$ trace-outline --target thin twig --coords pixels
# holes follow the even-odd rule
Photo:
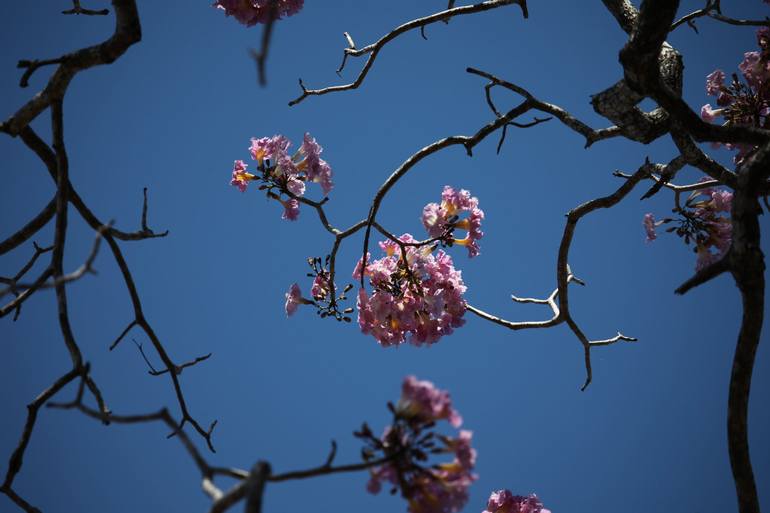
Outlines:
[[[108,15],[110,10],[105,8],[98,10],[93,10],[81,7],[80,0],[73,0],[73,8],[68,10],[62,11],[62,14],[69,15],[80,15],[101,16]]]
[[[521,8],[525,18],[528,16],[526,0],[488,0],[477,4],[452,8],[421,18],[405,23],[394,29],[374,43],[361,48],[357,48],[350,46],[344,49],[344,56],[358,57],[369,54],[369,56],[356,79],[349,84],[325,87],[321,89],[309,89],[305,87],[301,78],[299,82],[302,92],[300,96],[289,102],[289,106],[296,105],[309,96],[314,96],[348,90],[357,89],[363,82],[373,65],[381,49],[389,42],[405,32],[434,23],[447,20],[453,17],[477,13],[517,3]],[[343,62],[337,72],[341,72],[347,59],[343,57]]]

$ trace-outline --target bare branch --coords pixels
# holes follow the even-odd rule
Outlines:
[[[730,270],[728,265],[729,259],[727,254],[725,257],[710,265],[700,270],[692,277],[686,281],[675,290],[676,294],[682,295],[686,293],[690,290],[709,281]]]
[[[54,197],[43,210],[35,218],[30,221],[15,233],[0,243],[0,256],[16,248],[30,238],[47,224],[53,217],[56,211],[56,199]]]
[[[86,15],[95,16],[99,15],[101,16],[109,14],[109,9],[92,10],[81,7],[80,0],[73,0],[73,8],[68,10],[62,11],[62,14],[69,15]]]
[[[463,145],[468,155],[472,157],[472,149],[485,138],[499,128],[531,109],[531,105],[528,100],[483,127],[471,136],[451,136],[435,142],[423,148],[411,156],[393,172],[378,190],[374,198],[368,215],[364,243],[362,261],[365,268],[367,257],[368,247],[371,229],[382,201],[390,189],[415,165],[427,156],[454,145]],[[362,272],[361,279],[362,287],[364,278]]]
[[[262,461],[258,461],[253,467],[246,484],[247,489],[246,494],[246,502],[245,513],[261,513],[262,507],[262,497],[266,481],[270,474],[271,470],[269,463]]]
[[[0,125],[0,130],[15,136],[45,109],[55,101],[62,98],[72,78],[80,71],[98,65],[111,63],[121,56],[131,45],[141,40],[141,30],[138,14],[134,0],[113,0],[116,18],[116,28],[112,36],[103,43],[76,51],[61,57],[62,62],[49,80],[45,88],[31,99],[12,116]]]
[[[466,305],[466,309],[471,312],[484,319],[515,331],[525,329],[547,328],[560,324],[563,320],[559,307],[556,301],[560,290],[557,288],[546,299],[532,298],[524,298],[511,295],[513,302],[549,305],[554,315],[550,319],[543,321],[522,321],[516,322],[508,321],[485,312],[471,305]],[[567,283],[574,282],[582,285],[586,285],[583,281],[575,277],[568,268]]]
[[[270,11],[268,16],[268,20],[265,24],[262,33],[261,47],[259,51],[252,49],[248,51],[254,60],[257,68],[258,82],[260,86],[265,87],[267,83],[266,72],[266,61],[269,54],[270,44],[275,21],[276,21],[278,12],[278,0],[271,0],[269,5]]]
[[[40,276],[37,281],[31,286],[26,287],[18,283],[33,266],[40,255],[52,250],[53,246],[42,248],[33,242],[35,252],[28,262],[11,278],[0,277],[0,282],[8,285],[7,289],[0,292],[0,298],[8,292],[12,292],[16,296],[15,306],[7,305],[0,310],[0,318],[12,310],[15,310],[14,321],[18,320],[21,310],[21,303],[33,293],[31,292],[25,295],[25,298],[19,300],[20,294],[19,289],[27,289],[32,288],[37,289],[43,287],[46,278],[40,281]],[[51,271],[50,267],[46,270]]]
[[[137,325],[136,320],[132,320],[116,339],[109,347],[110,351],[114,350],[117,346],[132,328]]]
[[[0,486],[0,493],[4,493],[13,502],[27,513],[42,513],[39,509],[33,506],[15,492],[12,487],[3,485],[4,486]]]
[[[25,70],[20,80],[19,86],[23,88],[28,87],[31,76],[37,69],[44,66],[56,64],[60,64],[64,62],[64,58],[55,58],[57,59],[37,60],[20,60],[17,64],[17,68]]]
[[[6,475],[1,488],[3,492],[7,493],[10,489],[16,476],[22,467],[24,454],[30,440],[40,407],[44,404],[64,387],[76,378],[80,373],[80,369],[72,369],[58,379],[49,387],[36,397],[31,403],[27,405],[28,413],[26,422],[22,432],[21,438],[10,458]]]
[[[681,25],[686,24],[692,28],[697,34],[697,29],[694,22],[697,18],[706,17],[728,24],[738,26],[770,26],[770,21],[767,17],[763,20],[753,20],[737,19],[725,16],[720,11],[720,1],[708,0],[704,7],[683,16],[671,25],[670,31],[672,32]]]
[[[517,3],[521,8],[525,18],[528,16],[526,0],[488,0],[477,4],[452,8],[421,18],[410,21],[394,29],[374,43],[358,49],[352,46],[345,48],[343,62],[337,72],[341,72],[345,64],[347,56],[358,57],[365,55],[369,56],[358,76],[353,82],[343,85],[331,86],[320,89],[307,89],[300,78],[299,82],[302,92],[300,96],[289,102],[289,106],[296,105],[309,96],[323,95],[334,92],[356,89],[361,85],[372,67],[381,49],[389,42],[404,33],[416,28],[421,28],[427,25],[441,21],[445,21],[453,17],[477,13]]]
[[[53,275],[53,269],[49,267],[44,271],[43,271],[33,283],[25,290],[17,295],[14,300],[11,301],[0,309],[0,319],[15,309],[18,317],[19,309],[24,302]]]
[[[520,86],[501,79],[489,73],[470,67],[465,70],[469,73],[481,76],[490,80],[490,84],[485,87],[487,102],[493,112],[500,118],[500,114],[492,102],[490,91],[493,86],[501,86],[518,94],[527,100],[533,109],[552,115],[561,121],[565,126],[582,135],[586,138],[586,149],[598,141],[622,135],[620,127],[613,127],[597,130],[590,127],[559,106],[540,101],[528,91]]]
[[[109,224],[97,232],[91,251],[86,260],[82,265],[72,272],[54,279],[50,282],[46,282],[40,285],[32,284],[18,283],[18,281],[28,269],[32,266],[38,255],[51,250],[53,246],[49,248],[41,248],[35,244],[36,252],[32,259],[20,272],[13,280],[9,280],[10,287],[8,289],[0,290],[0,298],[10,292],[14,292],[18,290],[25,290],[33,287],[42,289],[53,288],[58,284],[66,284],[78,280],[86,274],[97,274],[93,267],[93,263],[99,251],[101,241],[102,237],[102,233],[108,229]]]
[[[685,165],[686,160],[683,156],[679,155],[672,160],[666,165],[655,170],[660,176],[660,178],[653,178],[655,183],[640,199],[644,200],[650,198],[658,192],[671,180],[675,177],[677,172]],[[652,172],[649,177],[653,177]]]
[[[735,483],[739,513],[751,513],[761,511],[749,452],[748,413],[752,377],[757,350],[761,337],[764,318],[765,282],[765,265],[763,252],[761,248],[761,230],[758,217],[762,211],[758,203],[755,189],[752,185],[753,171],[749,165],[739,170],[739,185],[733,196],[731,218],[733,226],[731,247],[726,257],[730,270],[741,293],[743,313],[734,356],[729,387],[727,419],[728,443],[731,467]]]
[[[212,352],[198,358],[174,367],[173,372],[178,375],[182,373],[183,369],[193,366],[208,359],[212,356]],[[148,373],[153,376],[160,376],[171,371],[167,368],[159,371],[152,366],[143,351],[141,344],[138,344],[134,341],[141,353],[143,358],[150,368]]]
[[[582,285],[585,284],[574,276],[568,264],[568,256],[576,225],[581,218],[589,213],[601,208],[610,208],[627,196],[637,183],[649,175],[656,165],[646,162],[632,175],[628,175],[625,183],[612,194],[589,201],[571,210],[567,215],[567,220],[558,253],[556,278],[558,286],[547,299],[511,297],[516,302],[548,305],[554,314],[550,320],[529,322],[511,322],[483,311],[470,305],[465,306],[469,311],[484,319],[512,330],[539,328],[547,328],[566,322],[583,346],[586,374],[586,379],[580,390],[585,390],[592,380],[592,370],[590,354],[591,347],[609,345],[619,341],[636,341],[637,339],[623,335],[619,331],[617,336],[607,339],[591,341],[581,330],[571,316],[569,309],[568,284],[573,281]]]
[[[46,166],[52,179],[56,182],[56,161],[54,153],[48,145],[28,126],[22,129],[19,135],[21,140],[37,155]],[[70,190],[69,200],[78,211],[81,216],[92,229],[97,230],[105,224],[96,217],[93,213],[85,204],[73,187],[71,183],[67,183]],[[136,232],[126,232],[110,227],[105,234],[123,241],[136,241],[151,238],[165,237],[169,232],[167,231],[157,234],[150,231],[141,230]]]
[[[176,367],[149,323],[144,316],[140,299],[132,275],[124,258],[121,250],[115,239],[128,240],[140,240],[153,237],[164,236],[167,232],[155,235],[143,231],[132,233],[123,232],[111,228],[102,234],[121,272],[134,309],[136,325],[140,327],[147,335],[156,351],[167,369],[171,370]],[[44,163],[53,179],[58,180],[57,164],[56,157],[49,146],[27,125],[20,131],[20,137],[27,146],[34,151]],[[211,434],[215,421],[207,431],[190,415],[176,372],[169,372],[182,414],[182,425],[188,421],[200,435],[206,440],[210,450],[214,451]],[[67,185],[69,200],[88,224],[95,229],[99,229],[103,224],[90,210],[82,200],[67,179]]]

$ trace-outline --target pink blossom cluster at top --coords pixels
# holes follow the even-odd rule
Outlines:
[[[759,51],[746,52],[742,61],[738,66],[745,83],[740,82],[736,75],[730,82],[725,83],[726,74],[721,70],[716,70],[706,77],[706,93],[716,97],[717,109],[708,104],[702,106],[701,115],[705,122],[714,122],[719,116],[725,120],[724,125],[738,125],[770,128],[770,28],[762,27],[757,32],[757,40]],[[756,147],[748,144],[736,144],[726,143],[725,148],[738,150],[734,160],[739,165]],[[721,143],[715,143],[714,147],[719,147]]]
[[[323,148],[306,132],[300,149],[290,156],[288,150],[292,142],[282,135],[276,135],[272,137],[252,138],[249,150],[252,158],[257,162],[259,174],[252,174],[246,170],[247,166],[242,160],[235,160],[230,184],[236,187],[244,193],[250,181],[262,181],[260,188],[266,190],[269,197],[277,200],[284,206],[283,219],[296,220],[299,215],[299,198],[304,196],[307,182],[318,182],[326,196],[333,188],[331,167],[320,156]]]
[[[418,380],[413,376],[408,376],[404,381],[401,398],[395,410],[394,424],[386,428],[382,436],[374,445],[388,457],[392,458],[391,462],[374,468],[366,488],[371,493],[379,493],[383,482],[391,483],[394,490],[401,488],[401,493],[407,500],[409,513],[454,513],[460,511],[468,500],[468,488],[478,477],[472,472],[476,461],[476,450],[471,447],[472,431],[463,430],[454,438],[424,431],[432,429],[437,420],[445,419],[458,428],[462,419],[451,407],[448,392],[437,389],[431,382]],[[428,466],[425,462],[428,452],[435,454],[453,454],[452,461]],[[433,441],[437,437],[443,446],[437,447]]]
[[[213,6],[224,11],[227,16],[233,16],[239,22],[247,26],[252,26],[259,23],[266,23],[271,19],[280,19],[285,16],[287,17],[295,14],[301,10],[305,0],[218,0],[214,2]]]
[[[442,192],[442,203],[429,203],[423,208],[422,222],[431,237],[437,238],[441,237],[443,242],[450,245],[455,244],[466,246],[470,257],[479,255],[478,239],[482,238],[481,222],[484,218],[484,212],[478,208],[478,199],[471,196],[469,191],[462,189],[458,191],[447,185]],[[455,228],[467,231],[467,235],[464,239],[453,238],[452,233]],[[461,220],[460,216],[465,213],[469,214]]]
[[[509,490],[502,490],[492,493],[488,501],[487,509],[481,513],[551,513],[550,510],[544,508],[542,502],[533,494],[526,496],[513,495]]]
[[[686,244],[694,241],[696,254],[696,270],[699,270],[723,258],[729,249],[732,241],[732,225],[729,216],[723,215],[731,211],[733,193],[725,190],[712,188],[706,188],[699,191],[693,192],[686,202],[685,208],[679,211],[681,218],[677,220],[668,218],[656,222],[652,213],[645,214],[643,222],[648,242],[656,239],[656,227],[666,223],[677,222],[678,226],[671,227],[666,231],[674,232],[684,240]]]
[[[373,261],[367,253],[366,267],[362,270],[362,260],[358,262],[352,277],[360,279],[361,273],[369,279],[373,290],[370,296],[364,288],[360,289],[357,302],[359,327],[366,334],[370,334],[383,346],[399,345],[409,338],[409,342],[416,345],[436,343],[442,336],[453,333],[454,328],[464,325],[465,302],[462,296],[466,289],[459,271],[455,269],[451,257],[442,250],[438,250],[434,256],[432,246],[405,246],[403,252],[396,242],[388,240],[379,244],[386,256]],[[398,239],[403,243],[416,243],[410,234],[404,234]]]
[[[407,376],[402,385],[402,394],[396,406],[396,413],[408,419],[417,419],[426,423],[439,420],[448,420],[453,427],[458,428],[462,423],[462,418],[452,406],[451,400],[448,392],[437,388],[429,381],[420,381],[414,376]]]

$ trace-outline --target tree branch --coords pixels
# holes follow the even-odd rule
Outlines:
[[[309,96],[315,96],[348,90],[357,89],[363,82],[374,63],[381,49],[389,42],[405,32],[441,21],[445,21],[453,17],[481,12],[512,4],[517,4],[521,7],[524,17],[528,18],[528,13],[525,0],[488,0],[477,4],[452,8],[421,18],[410,21],[394,29],[374,43],[358,49],[352,44],[344,50],[344,56],[341,66],[337,71],[338,75],[343,69],[348,56],[357,57],[369,55],[362,69],[356,79],[349,84],[325,87],[321,89],[307,89],[301,78],[299,82],[302,92],[300,96],[289,102],[288,106],[293,106],[299,103]],[[349,34],[345,33],[349,44],[353,41]]]

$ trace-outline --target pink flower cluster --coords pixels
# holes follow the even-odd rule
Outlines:
[[[364,269],[360,259],[352,276],[360,280],[362,274],[369,278],[373,290],[370,296],[364,288],[360,289],[357,302],[359,325],[363,333],[372,335],[383,346],[399,345],[409,338],[409,342],[416,345],[436,343],[442,336],[452,333],[455,328],[463,325],[466,305],[462,296],[466,289],[459,271],[455,269],[451,257],[440,249],[433,255],[434,246],[418,246],[410,234],[404,234],[398,240],[406,245],[402,249],[398,243],[389,240],[378,244],[387,255],[373,262],[367,253],[366,265]]]
[[[447,245],[456,244],[466,246],[470,257],[479,255],[478,239],[482,238],[481,222],[484,218],[484,212],[478,208],[478,199],[471,196],[469,191],[462,189],[458,191],[447,185],[442,192],[442,204],[430,203],[423,208],[422,222],[430,236],[440,240]],[[453,238],[453,232],[456,228],[467,231],[467,235],[464,239]],[[469,214],[461,220],[460,216],[465,213]]]
[[[487,509],[481,513],[552,513],[545,508],[536,495],[522,496],[514,495],[508,490],[502,490],[492,493],[488,501]]]
[[[716,97],[717,109],[708,104],[704,105],[701,110],[701,117],[708,122],[714,122],[718,116],[724,118],[726,125],[738,125],[770,128],[770,28],[762,27],[757,32],[757,40],[759,51],[746,52],[742,61],[738,66],[745,82],[741,83],[735,74],[731,83],[725,84],[726,74],[721,70],[716,70],[706,77],[706,94]],[[747,144],[728,144],[724,147],[739,150],[734,159],[737,165],[755,150],[755,146]],[[721,143],[715,143],[713,147],[719,147]]]
[[[338,321],[352,322],[352,318],[347,315],[355,310],[351,307],[343,307],[343,302],[347,300],[347,294],[353,287],[352,283],[340,288],[331,282],[331,273],[330,269],[331,255],[327,255],[325,260],[320,257],[311,257],[306,260],[312,272],[306,275],[313,278],[309,299],[302,297],[300,288],[295,282],[286,294],[286,301],[285,305],[287,316],[293,315],[299,305],[310,305],[314,307],[317,315],[321,318],[332,318]]]
[[[462,423],[462,418],[452,406],[451,400],[448,392],[438,389],[429,381],[420,381],[414,376],[407,376],[404,380],[402,387],[402,394],[396,406],[396,413],[407,419],[417,419],[425,423],[440,420],[448,420],[453,427],[458,428]]]
[[[732,224],[729,217],[719,214],[724,213],[730,213],[733,195],[730,191],[715,189],[704,189],[701,194],[694,196],[700,200],[691,205],[695,208],[694,215],[705,225],[705,235],[696,239],[696,249],[697,257],[695,269],[699,270],[723,258],[729,249],[732,241]]]
[[[281,134],[272,137],[252,138],[249,150],[252,158],[258,163],[259,175],[246,172],[247,164],[240,160],[235,161],[230,184],[236,187],[244,193],[250,181],[262,181],[261,190],[266,190],[269,197],[280,202],[284,208],[282,218],[295,221],[299,215],[299,198],[304,196],[307,182],[318,182],[326,196],[333,189],[331,167],[320,156],[322,148],[310,134],[306,133],[302,144],[297,152],[290,156],[288,152],[291,142]]]
[[[402,389],[402,396],[395,410],[394,424],[387,427],[381,438],[373,442],[391,461],[372,470],[367,489],[371,494],[379,493],[383,482],[388,482],[396,489],[400,487],[402,495],[408,501],[410,513],[452,513],[460,511],[468,500],[468,487],[478,478],[472,473],[476,460],[476,451],[471,447],[472,431],[461,430],[457,437],[453,438],[424,431],[432,428],[437,420],[448,419],[457,428],[461,422],[459,415],[452,409],[447,392],[437,389],[429,381],[419,381],[412,375],[405,379]],[[453,454],[452,461],[429,466],[420,464],[428,459],[427,452],[435,454]],[[438,438],[443,446],[437,448],[433,438]]]
[[[656,239],[656,227],[668,223],[675,222],[679,225],[667,229],[668,232],[674,232],[683,239],[686,244],[694,241],[696,254],[696,270],[699,270],[723,258],[729,249],[732,241],[732,224],[729,217],[725,215],[731,211],[733,193],[725,190],[710,188],[706,188],[699,191],[693,192],[688,199],[684,209],[679,210],[680,219],[676,220],[668,218],[656,222],[651,213],[645,214],[643,222],[648,242]]]
[[[224,11],[227,16],[233,16],[239,22],[247,26],[252,26],[259,23],[266,23],[271,19],[280,19],[285,16],[287,17],[295,14],[301,10],[305,0],[218,0],[214,2],[213,6]],[[273,7],[270,3],[277,4]]]

